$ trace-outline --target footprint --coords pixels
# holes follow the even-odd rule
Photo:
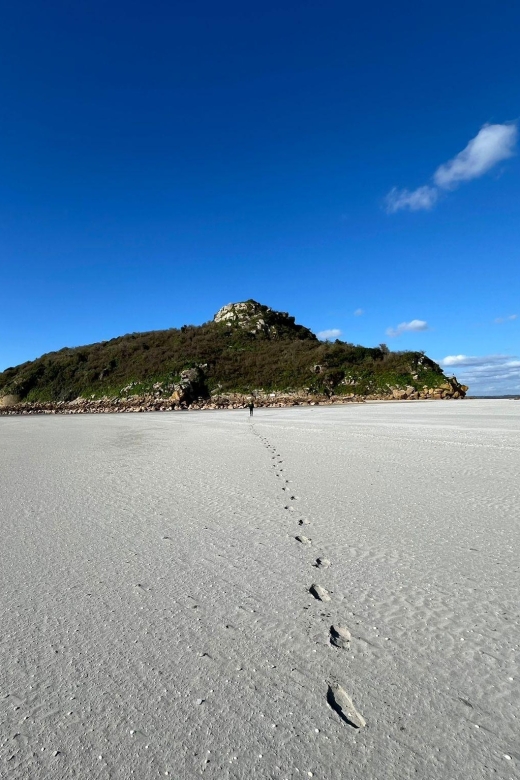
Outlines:
[[[318,584],[312,584],[310,588],[309,587],[309,592],[318,600],[325,602],[331,601],[331,597],[329,593],[325,588]]]
[[[303,535],[298,535],[294,538],[302,544],[306,545],[310,545],[312,544],[311,540],[307,537]]]
[[[357,711],[352,701],[344,689],[339,684],[333,684],[328,686],[327,698],[327,702],[332,709],[337,712],[341,719],[349,725],[358,729],[366,726],[366,722],[362,715]]]
[[[315,564],[314,564],[316,568],[329,568],[331,565],[330,559],[318,557],[316,560]]]
[[[334,646],[341,649],[348,650],[350,647],[351,634],[347,628],[342,626],[336,626],[332,625],[330,628],[330,643]]]
[[[309,520],[305,518],[301,518],[298,522],[298,523],[300,526],[305,525],[310,525],[310,521]]]

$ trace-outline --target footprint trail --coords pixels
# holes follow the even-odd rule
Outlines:
[[[264,447],[271,453],[272,466],[276,478],[283,481],[281,492],[283,497],[287,503],[283,504],[283,511],[290,514],[291,519],[296,514],[297,527],[307,526],[311,525],[311,520],[296,511],[299,499],[293,489],[287,486],[292,483],[286,477],[284,469],[284,459],[267,437],[263,436],[256,431],[254,421],[250,425],[252,433],[259,438]],[[348,693],[336,682],[327,683],[326,702],[331,709],[336,712],[342,722],[356,730],[366,727],[366,722],[362,715],[357,711]],[[339,623],[330,626],[327,645],[333,653],[333,648],[349,650],[352,637],[347,627]],[[332,601],[332,597],[328,590],[319,583],[312,583],[307,586],[307,590],[318,602],[327,603]],[[332,564],[327,557],[317,556],[309,565],[318,570],[327,570]],[[296,533],[293,538],[302,549],[313,548],[312,540],[301,533]]]

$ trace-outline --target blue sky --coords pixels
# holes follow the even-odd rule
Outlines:
[[[146,2],[28,0],[4,5],[0,30],[0,370],[58,348],[94,342],[125,333],[205,322],[225,303],[252,298],[289,313],[316,332],[341,331],[340,339],[371,345],[387,342],[392,349],[423,349],[481,393],[520,392],[520,161],[518,157],[520,4],[486,2],[288,2]]]

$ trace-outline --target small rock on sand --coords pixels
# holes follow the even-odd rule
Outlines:
[[[322,601],[327,602],[331,600],[331,596],[325,588],[318,584],[312,584],[309,590],[312,595],[317,599]]]
[[[366,726],[366,722],[362,715],[357,711],[352,701],[344,689],[339,684],[333,684],[328,687],[327,700],[332,709],[334,709],[347,724],[359,729]]]
[[[330,643],[336,647],[343,649],[349,649],[350,645],[351,635],[349,631],[346,627],[332,625],[330,628]]]

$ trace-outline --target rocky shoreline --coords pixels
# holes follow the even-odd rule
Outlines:
[[[350,394],[342,395],[319,395],[302,392],[256,393],[252,395],[236,393],[214,394],[209,398],[192,398],[188,391],[183,395],[177,391],[171,396],[162,398],[159,394],[135,395],[126,397],[82,398],[67,402],[31,402],[5,403],[0,406],[0,415],[77,414],[135,413],[198,410],[245,409],[252,400],[256,408],[275,408],[297,406],[336,405],[374,401],[431,400],[463,399],[468,388],[451,379],[435,388],[424,387],[420,390],[411,386],[404,388],[390,388],[387,393],[377,393],[365,395]]]

